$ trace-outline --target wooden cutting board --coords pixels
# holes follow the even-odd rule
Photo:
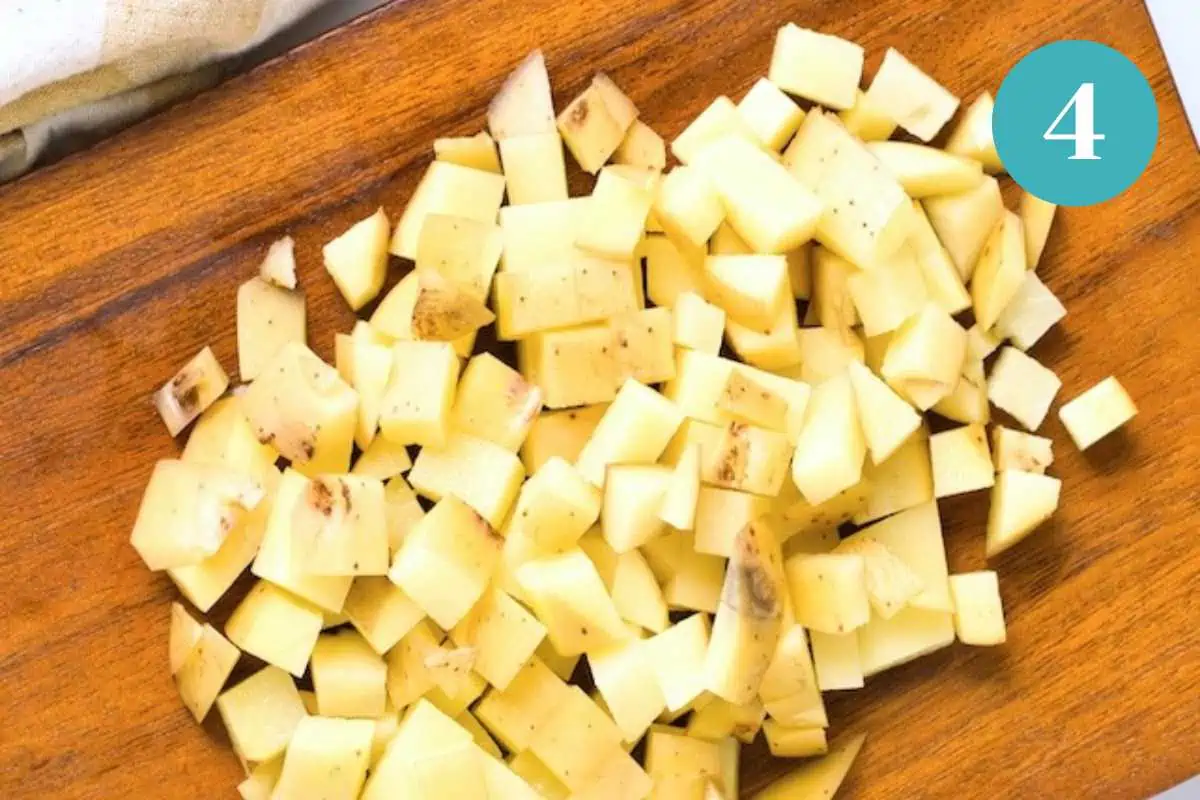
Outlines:
[[[1143,68],[1158,97],[1162,132],[1153,162],[1136,186],[1103,206],[1061,212],[1040,271],[1071,314],[1034,352],[1059,372],[1069,399],[1109,374],[1118,374],[1142,410],[1127,432],[1080,455],[1054,417],[1044,429],[1057,441],[1055,473],[1064,479],[1062,507],[1052,523],[998,561],[1011,641],[996,650],[954,647],[870,681],[867,688],[829,701],[833,730],[867,730],[867,746],[845,789],[847,797],[1144,797],[1187,778],[1200,767],[1200,488],[1200,397],[1195,339],[1200,280],[1200,162],[1143,7],[1129,0],[925,0],[734,2],[487,0],[411,0],[390,7],[0,192],[0,490],[7,523],[0,539],[0,796],[7,798],[230,798],[241,773],[214,715],[199,729],[180,705],[166,668],[169,580],[146,572],[126,540],[153,460],[178,452],[149,403],[150,393],[206,343],[229,369],[235,366],[234,296],[275,236],[296,237],[314,349],[331,360],[334,334],[353,322],[320,266],[319,246],[380,204],[397,216],[429,159],[434,136],[475,133],[501,77],[532,47],[544,47],[560,101],[570,98],[601,68],[627,89],[653,127],[671,137],[718,93],[738,97],[766,70],[776,27],[789,20],[848,37],[867,46],[872,70],[886,47],[895,45],[961,96],[995,88],[1020,55],[1051,39],[1088,37],[1116,46]],[[952,570],[982,568],[986,497],[974,496],[942,503]],[[742,763],[748,793],[785,769],[754,746]]]

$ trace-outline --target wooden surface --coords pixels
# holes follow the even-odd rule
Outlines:
[[[1057,442],[1054,472],[1065,480],[1061,508],[1054,522],[999,561],[1011,643],[995,650],[955,647],[888,674],[829,704],[834,730],[866,729],[868,742],[847,786],[846,797],[1147,797],[1200,771],[1200,585],[1196,323],[1200,256],[1200,162],[1142,5],[1128,0],[913,0],[756,2],[414,0],[391,7],[39,174],[0,190],[0,484],[7,523],[0,544],[0,796],[7,798],[231,797],[241,771],[214,719],[198,729],[179,703],[165,666],[169,581],[144,569],[126,540],[152,462],[177,450],[153,411],[148,395],[208,342],[229,369],[235,367],[234,294],[275,236],[295,235],[310,303],[310,341],[331,359],[333,333],[353,320],[319,266],[319,245],[380,203],[397,215],[429,158],[434,136],[475,132],[500,78],[534,45],[545,48],[561,105],[602,68],[630,92],[651,125],[671,136],[719,92],[737,97],[766,69],[776,26],[790,20],[853,38],[868,48],[872,70],[887,45],[896,45],[959,94],[993,89],[1020,55],[1053,38],[1092,38],[1124,50],[1149,76],[1161,108],[1161,138],[1150,168],[1133,189],[1100,207],[1064,211],[1052,235],[1042,273],[1071,315],[1035,352],[1060,373],[1068,399],[1110,373],[1118,375],[1142,409],[1127,433],[1081,456],[1054,417],[1046,428]],[[943,502],[952,570],[982,568],[984,497]],[[782,769],[755,750],[744,758],[744,786],[756,789]]]

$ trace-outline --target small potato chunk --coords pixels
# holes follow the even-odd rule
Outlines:
[[[870,606],[866,586],[865,561],[860,555],[848,553],[800,555],[787,561],[787,577],[797,621],[808,629],[834,634],[844,634],[865,625],[870,620]]]
[[[779,152],[796,131],[804,118],[805,112],[768,78],[760,78],[751,88],[738,104],[738,112],[746,123],[754,132],[764,147]]]
[[[595,322],[638,309],[638,298],[633,271],[623,264],[613,263],[609,266],[594,264],[549,265],[535,271],[523,272],[504,272],[497,276],[495,283],[495,305],[497,312],[497,336],[503,340],[519,339],[544,330],[570,327]]]
[[[992,451],[996,473],[1010,470],[1041,474],[1053,463],[1052,440],[997,425],[992,429]]]
[[[1033,271],[1029,270],[1025,274],[1018,290],[997,318],[992,333],[997,338],[1010,340],[1022,350],[1029,350],[1052,327],[1064,318],[1067,312],[1060,300],[1046,287]]]
[[[370,646],[380,655],[385,654],[415,627],[424,617],[423,610],[397,586],[385,577],[361,576],[355,579],[345,600],[344,611],[349,621]]]
[[[877,615],[882,619],[894,616],[902,604],[901,598],[907,597],[908,604],[919,608],[948,612],[953,611],[947,581],[948,571],[940,520],[936,503],[931,501],[916,505],[862,530],[844,540],[839,546],[841,552],[857,552],[873,562],[868,568],[868,594],[873,587],[876,592],[876,607],[885,610]],[[870,539],[892,554],[916,576],[922,586],[916,594],[912,594],[913,579],[885,558],[882,551],[874,544],[864,543],[862,539]],[[893,587],[885,590],[883,581],[878,580],[886,567]]]
[[[954,621],[958,639],[967,645],[988,646],[1003,644],[1006,639],[1006,631],[997,575],[994,571],[980,571],[950,576],[950,587],[955,607]]]
[[[621,314],[608,319],[608,327],[614,339],[618,380],[632,379],[644,384],[653,384],[671,380],[675,375],[674,348],[672,344],[672,314],[670,308],[646,308]]]
[[[824,754],[828,751],[824,728],[796,728],[785,726],[773,719],[767,719],[763,728],[770,752],[774,757],[791,758],[801,758]]]
[[[847,538],[831,550],[835,554],[859,555],[863,558],[865,571],[865,588],[872,607],[876,614],[883,619],[890,619],[923,591],[924,583],[920,576],[887,547],[867,533]]]
[[[883,378],[921,410],[926,410],[951,392],[959,382],[966,356],[967,339],[966,332],[937,304],[928,301],[918,313],[905,322],[894,334],[888,345],[880,372]]]
[[[446,495],[412,530],[397,554],[388,577],[420,606],[442,629],[450,629],[460,622],[483,594],[500,558],[501,539],[483,517],[468,505],[453,495]]]
[[[665,231],[679,249],[693,261],[703,258],[707,242],[724,219],[725,211],[718,193],[706,175],[695,168],[681,165],[667,173],[660,184],[653,208],[656,216]]]
[[[1059,416],[1076,445],[1083,451],[1109,434],[1121,427],[1136,415],[1137,410],[1131,398],[1115,377],[1110,376],[1094,386],[1078,397],[1062,406],[1059,411]]]
[[[242,800],[271,800],[271,795],[277,782],[283,766],[283,757],[279,756],[269,761],[258,763],[250,770],[247,778],[237,785],[237,789]]]
[[[557,125],[565,143],[583,170],[595,175],[616,151],[622,142],[632,121],[629,117],[621,118],[618,110],[609,107],[603,90],[594,82],[574,99],[558,116]]]
[[[1023,228],[1019,217],[1006,210],[1001,221],[990,235],[980,255],[971,283],[971,293],[977,323],[984,330],[990,330],[1018,293],[1026,276],[1026,266]]]
[[[616,609],[626,621],[658,634],[668,627],[668,608],[661,589],[644,556],[637,549],[617,556],[611,584],[611,592]]]
[[[320,635],[313,650],[311,660],[311,674],[320,715],[327,717],[379,718],[385,711],[387,667],[381,657],[356,630]]]
[[[286,342],[306,343],[306,311],[304,294],[275,286],[260,278],[253,278],[239,287],[237,303],[237,320],[239,375],[244,382],[256,378]]]
[[[616,553],[627,553],[665,532],[665,524],[660,516],[660,511],[672,478],[671,468],[658,465],[622,464],[609,466],[606,473],[601,521],[604,538]]]
[[[858,650],[858,641],[857,634],[853,632],[845,634],[829,634],[813,631],[811,635],[814,665],[818,687],[823,691],[858,689],[864,687],[864,678]]]
[[[463,620],[450,631],[450,638],[458,647],[469,647],[475,651],[473,669],[493,686],[502,690],[508,687],[545,638],[547,628],[528,611],[505,592],[492,587],[486,592]]]
[[[612,158],[614,163],[645,167],[662,171],[666,165],[666,150],[664,141],[654,130],[640,120],[634,120]]]
[[[774,782],[756,796],[756,800],[795,800],[799,798],[833,798],[857,756],[865,739],[865,733],[844,739],[830,748],[828,754],[819,759],[807,762],[799,768]]]
[[[863,48],[849,41],[803,28],[789,22],[778,31],[769,72],[769,79],[783,90],[832,109],[850,109],[854,104],[863,69],[864,53]]]
[[[922,273],[913,250],[903,246],[899,251],[876,265],[873,269],[858,271],[846,277],[846,286],[862,321],[864,334],[870,338],[896,330],[921,309],[929,297]]]
[[[459,286],[435,271],[420,272],[418,280],[419,287],[412,314],[412,333],[417,340],[452,342],[470,334],[493,322],[495,317],[482,300],[476,297],[471,290]]]
[[[899,182],[911,198],[920,198],[932,195],[952,194],[972,189],[983,181],[983,169],[980,163],[964,156],[957,156],[932,147],[903,142],[885,141],[870,143],[866,147]]]
[[[1005,470],[997,475],[992,493],[988,519],[986,553],[989,558],[998,555],[1026,537],[1036,528],[1052,516],[1058,505],[1062,481],[1049,476],[1022,472],[1014,470]]]
[[[854,107],[838,112],[838,116],[848,131],[865,142],[884,141],[891,137],[897,126],[895,121],[860,89],[857,89]]]
[[[292,677],[278,667],[268,666],[218,696],[216,704],[235,750],[240,757],[250,762],[264,762],[283,754],[297,726],[307,713]]]
[[[1021,195],[1019,206],[1019,215],[1024,227],[1027,266],[1031,270],[1036,268],[1043,253],[1056,212],[1057,206],[1026,192]]]
[[[824,247],[816,246],[813,253],[813,297],[811,307],[823,327],[841,330],[858,325],[860,321],[848,284],[848,279],[859,271],[852,264]]]
[[[560,554],[529,561],[518,568],[516,577],[536,615],[546,627],[549,642],[562,655],[574,655],[617,643],[628,638],[628,631],[592,562],[577,548]]]
[[[353,310],[357,310],[372,300],[382,288],[386,275],[390,224],[384,211],[381,207],[371,216],[357,223],[339,237],[326,244],[323,249],[324,265],[347,302]]]
[[[853,387],[847,375],[843,374],[820,384],[813,390],[802,430],[798,439],[792,464],[792,478],[806,500],[817,506],[860,481],[866,449],[866,443],[859,420]]]
[[[952,611],[936,611],[914,607],[903,609],[890,619],[875,617],[858,631],[860,657],[864,676],[869,677],[949,646],[956,640]]]
[[[258,581],[233,612],[226,624],[226,633],[231,641],[243,650],[298,677],[304,674],[310,656],[322,629],[323,618],[320,610],[303,600],[265,581]]]
[[[302,572],[315,575],[385,575],[388,568],[389,556],[384,488],[381,480],[348,475],[321,475],[308,480],[293,508],[291,518],[292,558]]]
[[[183,702],[197,722],[202,722],[218,696],[233,670],[240,656],[240,650],[208,623],[200,626],[192,647],[183,658],[174,674],[174,679]]]
[[[588,440],[607,409],[606,405],[600,404],[565,410],[544,412],[533,421],[520,453],[528,474],[536,473],[547,461],[556,456],[573,463]]]
[[[761,731],[766,714],[762,703],[757,700],[745,705],[737,706],[719,698],[713,698],[710,702],[696,709],[688,720],[687,729],[688,736],[711,741],[718,741],[730,736],[746,743],[752,743]]]
[[[994,405],[1010,414],[1028,430],[1032,432],[1039,428],[1046,416],[1055,396],[1061,387],[1061,381],[1054,373],[1016,348],[1006,346],[1001,351],[988,379],[988,397]]]
[[[921,271],[929,298],[940,305],[950,314],[957,314],[971,306],[971,298],[964,285],[963,280],[950,255],[939,239],[922,205],[914,200],[913,206],[915,214],[909,242]]]
[[[772,388],[760,382],[749,374],[738,370],[732,370],[724,386],[717,404],[717,408],[729,414],[737,420],[774,431],[786,431],[789,407],[786,399]]]
[[[549,331],[529,337],[518,344],[518,358],[522,373],[528,381],[539,386],[543,390],[545,406],[552,409],[606,403],[614,399],[621,384],[616,354],[616,340],[612,329],[607,323],[570,329]]]
[[[992,118],[994,103],[991,93],[983,92],[968,107],[946,141],[945,148],[947,152],[971,158],[980,162],[989,173],[999,173],[1004,171],[993,137]]]
[[[156,392],[153,399],[156,408],[172,436],[176,436],[221,396],[229,385],[229,379],[210,348],[206,346],[182,368],[161,388]]]
[[[540,388],[527,382],[520,374],[489,353],[480,353],[467,363],[460,380],[452,413],[452,425],[467,434],[490,441],[514,452],[519,450],[541,410],[543,393]]]
[[[771,498],[779,493],[788,475],[793,448],[786,434],[735,421],[727,425],[721,438],[702,461],[702,476],[704,481],[717,487],[733,489]]]
[[[938,237],[950,255],[964,283],[971,279],[979,256],[993,231],[1004,215],[1005,211],[998,182],[993,178],[986,178],[974,188],[955,194],[925,198],[924,209]]]
[[[568,189],[562,137],[556,132],[507,137],[499,142],[500,155],[503,162],[506,187],[509,203],[515,205],[568,200]]]
[[[475,710],[476,716],[489,732],[509,751],[518,752],[527,750],[533,735],[563,701],[568,691],[566,684],[535,656],[524,665],[506,688],[488,690]]]
[[[487,132],[482,131],[476,135],[468,137],[447,137],[435,139],[434,146],[435,159],[444,161],[475,169],[497,173],[502,172],[494,140]]]
[[[981,424],[965,426],[935,434],[930,437],[930,446],[935,496],[940,498],[991,487],[994,483],[994,471],[985,431]]]
[[[520,536],[526,538],[544,552],[558,552],[573,547],[578,541],[597,521],[601,513],[601,493],[581,476],[576,468],[561,457],[551,456],[522,486],[513,512],[506,526],[506,537]]]
[[[523,464],[515,454],[489,441],[457,433],[452,433],[443,448],[426,447],[421,450],[408,477],[409,482],[418,493],[436,502],[453,493],[477,512],[494,528],[498,529],[504,522],[525,477]]]
[[[651,663],[655,670],[659,686],[663,693],[668,711],[677,712],[687,708],[704,692],[704,663],[709,645],[709,628],[708,617],[702,613],[697,613],[683,619],[646,641]]]
[[[411,469],[412,463],[406,447],[391,442],[381,437],[376,437],[355,462],[351,470],[352,475],[383,480],[389,480]]]
[[[632,379],[625,382],[580,453],[576,465],[582,475],[595,486],[602,487],[607,466],[616,463],[653,463],[658,459],[683,420],[683,415],[676,405],[648,387]]]
[[[881,464],[866,464],[863,473],[863,482],[866,487],[865,504],[853,514],[852,521],[858,526],[921,504],[934,499],[927,430],[922,429],[915,435],[909,438],[891,457]]]
[[[649,652],[643,639],[631,639],[610,647],[592,651],[587,657],[589,669],[601,698],[626,742],[635,742],[642,738],[654,721],[666,708],[665,699],[656,679],[654,668],[649,661]],[[665,606],[662,619],[666,619]]]
[[[744,363],[768,370],[780,370],[794,367],[802,361],[798,338],[798,322],[795,304],[788,297],[781,305],[774,320],[766,331],[760,331],[731,320],[726,324],[726,335],[731,348]],[[789,271],[791,263],[789,258]]]
[[[554,115],[550,83],[543,54],[540,50],[533,50],[507,78],[500,90],[491,102],[488,112],[488,127],[493,137],[498,140],[523,135],[549,132],[555,129]]]
[[[796,727],[823,727],[829,724],[814,671],[814,667],[809,651],[808,639],[804,627],[798,624],[788,624],[781,635],[761,684],[759,694],[767,713],[783,724]]]
[[[387,663],[387,694],[392,706],[402,711],[415,703],[425,702],[422,697],[434,691],[437,685],[431,662],[443,652],[439,646],[441,634],[429,620],[423,620],[410,630],[385,656]]]
[[[314,716],[301,719],[288,746],[281,775],[272,796],[276,800],[310,800],[315,797],[324,800],[353,800],[358,797],[366,776],[375,726],[371,719],[338,719]]]
[[[757,254],[783,254],[798,248],[812,238],[823,218],[821,200],[782,165],[746,138],[736,135],[726,135],[707,144],[689,161],[709,177],[722,199],[730,225]]]
[[[192,653],[203,635],[203,626],[193,618],[183,605],[177,602],[172,602],[171,607],[169,638],[169,658],[170,674],[174,677]]]
[[[701,798],[706,783],[711,779],[720,780],[722,763],[718,743],[688,736],[680,729],[659,725],[651,728],[646,740],[646,771],[654,781],[655,797]]]
[[[790,301],[790,295],[786,259],[782,256],[758,255],[727,255],[706,257],[703,266],[707,298],[723,309],[731,320],[760,331],[770,330],[784,304]]]
[[[576,243],[581,249],[611,259],[624,260],[631,259],[644,232],[646,219],[653,203],[653,194],[651,190],[623,177],[612,169],[606,169],[601,171],[587,204],[586,215],[587,224],[577,233]]]
[[[681,291],[675,297],[672,319],[674,327],[672,340],[675,345],[688,348],[718,356],[726,324],[726,312],[718,306],[708,303],[697,293],[690,291]]]
[[[394,230],[389,247],[390,254],[412,260],[416,259],[422,229],[427,216],[437,214],[461,217],[487,223],[494,222],[503,200],[506,183],[503,176],[444,161],[434,161],[429,166],[409,201]]]
[[[702,149],[707,145],[728,135],[739,136],[755,146],[759,145],[759,138],[738,112],[736,106],[728,97],[718,96],[704,111],[700,113],[671,144],[671,151],[681,163],[691,165]]]
[[[852,360],[847,367],[854,393],[858,416],[872,461],[877,464],[887,460],[921,425],[921,416],[882,380],[863,364]]]
[[[444,342],[400,341],[394,347],[392,376],[384,396],[380,419],[380,428],[384,437],[397,444],[414,444],[437,447],[444,446],[449,432],[450,420],[460,368],[459,360],[452,346]]]
[[[620,750],[623,735],[615,723],[578,686],[569,686],[558,705],[534,734],[528,747],[563,784],[573,791],[582,791],[595,779],[611,754]]]
[[[294,240],[289,236],[284,236],[271,244],[264,259],[259,268],[259,277],[268,284],[284,289],[291,290],[295,289],[297,285],[294,249]]]
[[[735,705],[743,705],[755,700],[773,655],[782,629],[787,590],[783,561],[776,532],[762,519],[748,523],[735,538],[704,664],[705,689]]]
[[[280,350],[242,397],[243,409],[259,440],[272,445],[299,470],[309,475],[324,473],[346,473],[349,469],[357,416],[358,396],[335,371],[301,343],[289,342]]]
[[[265,486],[254,478],[220,466],[163,459],[156,464],[143,496],[130,541],[149,569],[155,571],[199,564],[216,554],[232,531],[245,522],[247,514],[258,506],[265,496]]]
[[[503,249],[503,233],[493,220],[483,221],[440,214],[428,214],[420,232],[415,263],[415,273],[434,272],[469,291],[479,300],[486,300]],[[403,327],[390,326],[398,337],[408,338]]]
[[[874,104],[893,119],[905,130],[925,142],[932,140],[953,116],[960,100],[915,66],[893,48],[889,48],[866,94]]]
[[[701,488],[701,452],[698,444],[687,447],[675,465],[665,491],[659,511],[659,518],[679,531],[693,529]]]

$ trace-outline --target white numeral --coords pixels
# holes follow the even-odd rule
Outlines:
[[[1043,135],[1045,141],[1072,141],[1076,144],[1074,152],[1068,159],[1073,160],[1100,160],[1100,156],[1095,155],[1094,142],[1106,139],[1103,134],[1097,134],[1094,129],[1094,84],[1090,82],[1082,83]],[[1074,131],[1070,133],[1056,133],[1055,130],[1074,107]]]

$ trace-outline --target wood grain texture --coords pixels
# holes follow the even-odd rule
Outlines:
[[[1059,372],[1067,400],[1111,373],[1119,376],[1142,410],[1127,432],[1080,455],[1054,417],[1048,424],[1065,490],[1056,520],[999,561],[1011,641],[998,650],[955,647],[871,681],[866,689],[830,701],[834,730],[867,730],[868,743],[846,787],[847,797],[1146,797],[1200,769],[1200,560],[1195,537],[1200,528],[1200,398],[1194,330],[1200,295],[1194,269],[1200,261],[1200,162],[1142,5],[1128,0],[928,0],[734,2],[487,0],[413,0],[391,6],[67,161],[0,190],[0,485],[8,524],[0,542],[0,795],[6,798],[231,797],[241,771],[214,719],[198,729],[179,702],[166,669],[167,604],[175,592],[165,577],[147,573],[126,541],[153,460],[177,452],[149,402],[149,394],[206,343],[229,369],[235,365],[234,296],[273,238],[287,231],[297,239],[314,349],[331,359],[334,334],[353,320],[320,266],[319,246],[379,204],[398,215],[440,135],[474,133],[502,76],[533,46],[544,47],[561,104],[602,68],[630,93],[651,125],[671,137],[717,93],[739,97],[766,68],[776,27],[789,20],[853,38],[868,48],[871,68],[892,44],[961,95],[993,88],[1021,55],[1050,39],[1090,37],[1125,51],[1150,78],[1161,112],[1160,141],[1150,168],[1133,189],[1102,206],[1061,212],[1040,271],[1071,314],[1034,352]],[[983,567],[983,496],[943,502],[952,570]],[[753,791],[786,768],[755,749],[744,758],[743,785]]]

